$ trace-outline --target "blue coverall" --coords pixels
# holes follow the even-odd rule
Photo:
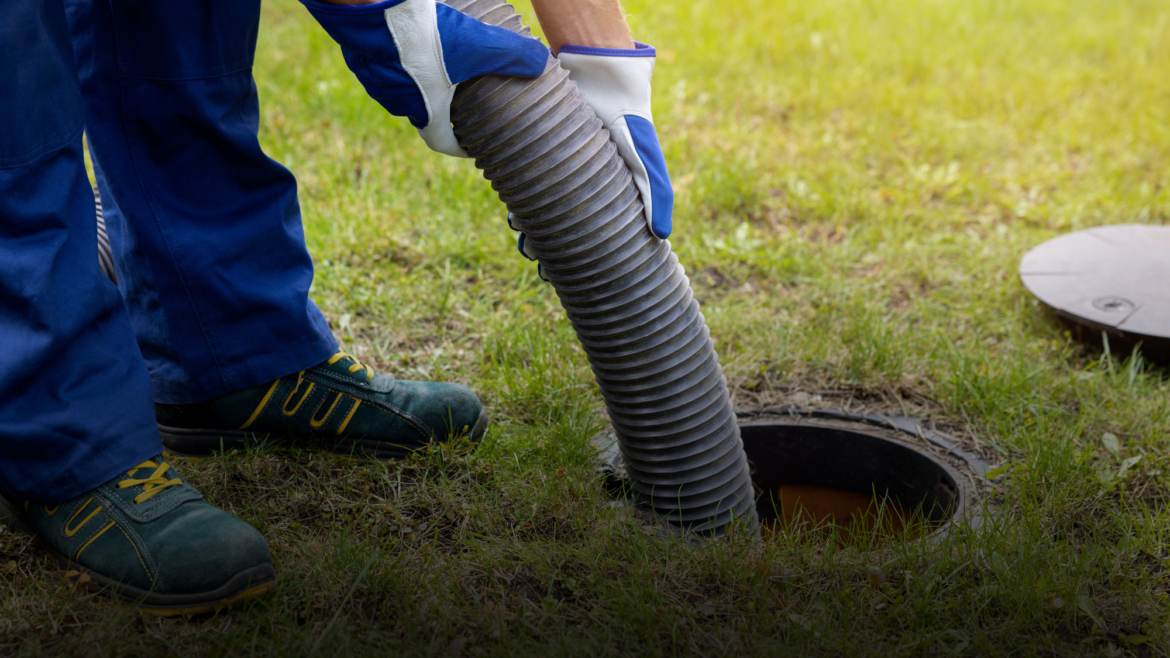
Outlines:
[[[0,492],[34,500],[59,501],[84,493],[161,451],[152,402],[179,404],[202,401],[312,367],[333,355],[337,346],[322,315],[307,295],[314,270],[305,246],[295,180],[286,168],[264,155],[258,143],[258,95],[251,73],[260,12],[260,0],[200,0],[192,2],[147,0],[5,0],[0,20]],[[83,129],[93,158],[117,264],[118,288],[98,270],[93,199],[83,162]]]

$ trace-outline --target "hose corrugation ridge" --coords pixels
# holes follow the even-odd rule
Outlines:
[[[630,475],[637,505],[686,530],[721,537],[734,519],[743,518],[758,532],[753,492],[738,426],[712,340],[686,276],[668,242],[653,238],[641,217],[642,205],[631,176],[604,128],[553,57],[543,75],[531,81],[489,75],[458,85],[451,110],[456,136],[512,213],[514,223],[528,235],[527,245],[539,259],[581,341],[608,408]],[[498,0],[450,0],[447,4],[478,19],[529,35],[511,6]]]

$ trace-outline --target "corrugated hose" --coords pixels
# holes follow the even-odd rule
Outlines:
[[[685,532],[717,537],[724,535],[736,519],[743,519],[750,532],[759,533],[753,488],[728,388],[703,316],[685,274],[668,242],[653,237],[643,218],[640,198],[629,171],[601,123],[553,56],[542,76],[531,80],[485,75],[458,86],[450,110],[456,136],[513,216],[513,224],[527,235],[526,249],[540,260],[543,276],[551,282],[585,350],[603,396],[630,475],[635,505]],[[448,5],[475,18],[528,36],[532,34],[510,5],[498,0],[447,0]]]

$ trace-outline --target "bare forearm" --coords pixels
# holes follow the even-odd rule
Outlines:
[[[544,34],[554,54],[564,45],[568,44],[581,46],[628,49],[633,48],[633,42],[619,0],[531,0]]]
[[[546,38],[554,54],[564,45],[569,44],[581,46],[626,49],[633,49],[633,42],[620,5],[620,0],[533,0],[533,5]],[[349,5],[372,4],[380,0],[323,0],[332,4]]]

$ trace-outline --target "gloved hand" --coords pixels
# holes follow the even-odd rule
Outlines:
[[[561,47],[557,58],[610,133],[620,154],[632,172],[635,184],[641,195],[649,228],[656,237],[664,239],[671,235],[674,195],[662,150],[653,122],[651,107],[651,77],[655,62],[655,48],[636,42],[634,50],[597,48],[566,45]]]
[[[509,212],[507,215],[507,223],[511,229],[518,232],[517,249],[524,257],[531,261],[537,262],[537,272],[539,278],[547,282],[549,280],[544,277],[538,258],[530,253],[526,247],[526,241],[527,237],[516,224],[513,213]]]
[[[634,49],[609,49],[565,45],[559,50],[558,59],[610,133],[623,159],[630,169],[644,205],[644,215],[652,234],[663,240],[671,234],[674,194],[651,112],[651,77],[656,55],[653,47],[636,42]],[[525,247],[526,235],[521,232],[518,238],[518,249],[528,260],[536,260]],[[515,230],[519,230],[509,212],[508,225]],[[544,278],[538,263],[538,274]]]
[[[385,0],[372,5],[342,6],[311,0],[300,0],[340,46],[347,64],[370,95],[394,115],[407,117],[432,150],[459,157],[469,157],[458,143],[451,127],[450,104],[457,84],[481,75],[496,74],[530,78],[540,76],[546,65],[549,52],[538,40],[521,36],[503,28],[488,25],[433,0]]]

